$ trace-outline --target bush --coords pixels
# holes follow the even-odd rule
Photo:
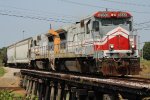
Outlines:
[[[0,65],[2,65],[2,62],[3,64],[5,60],[5,63],[7,59],[6,54],[7,49],[8,48],[4,47],[0,49]]]
[[[12,91],[5,90],[1,90],[0,93],[0,100],[24,100],[24,98],[20,96],[15,96],[14,92],[13,94]]]
[[[4,68],[2,67],[0,67],[0,76],[3,76],[5,72]]]
[[[150,42],[145,42],[143,49],[143,58],[147,60],[150,60]]]

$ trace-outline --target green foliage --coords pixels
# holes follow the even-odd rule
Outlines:
[[[19,96],[15,96],[14,92],[13,94],[12,91],[5,90],[1,90],[0,93],[0,100],[24,100],[23,97]]]
[[[8,48],[4,47],[0,49],[0,58],[4,57],[6,55],[6,51],[7,49]]]
[[[2,60],[3,62],[4,57],[6,57],[6,53],[7,49],[8,48],[4,47],[0,49],[0,65],[2,65]]]
[[[0,76],[3,76],[5,72],[4,68],[2,67],[0,67]]]
[[[27,98],[24,100],[38,100],[38,96],[33,95],[29,95],[25,97]]]
[[[13,93],[13,91],[7,90],[0,90],[0,100],[38,100],[38,97],[37,96],[33,96],[33,98],[31,95],[26,97],[21,96]]]
[[[145,42],[143,49],[143,58],[147,60],[150,60],[150,42]]]

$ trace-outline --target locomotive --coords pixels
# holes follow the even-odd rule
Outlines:
[[[104,75],[132,75],[139,74],[140,68],[140,62],[137,41],[137,35],[133,31],[133,18],[131,14],[127,12],[115,11],[99,11],[90,16],[87,17],[71,25],[66,26],[60,28],[56,30],[50,29],[47,33],[39,35],[23,40],[12,45],[8,47],[7,52],[8,61],[6,62],[10,65],[13,64],[17,66],[22,65],[28,66],[28,68],[37,69],[59,71],[77,72],[84,73],[101,73]],[[17,53],[20,57],[17,58]],[[24,53],[24,58],[23,56]]]

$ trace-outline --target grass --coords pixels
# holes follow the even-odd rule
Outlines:
[[[4,75],[5,73],[5,71],[3,67],[0,67],[0,77]]]
[[[140,74],[142,75],[140,76],[147,76],[145,77],[150,78],[150,60],[141,60],[141,66],[142,70]]]
[[[2,60],[0,58],[0,66],[4,65],[2,64]]]

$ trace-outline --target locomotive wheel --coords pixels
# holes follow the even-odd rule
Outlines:
[[[101,71],[103,74],[104,75],[117,75],[118,74],[116,68],[116,64],[112,62],[111,62],[108,60],[104,61],[102,61],[101,66]]]
[[[130,71],[128,67],[119,67],[117,70],[119,74],[124,75],[129,75],[130,73]]]

